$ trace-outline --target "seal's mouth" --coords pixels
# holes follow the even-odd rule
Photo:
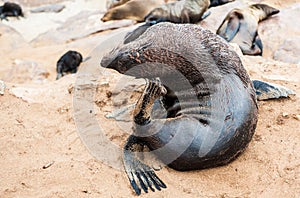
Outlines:
[[[123,74],[127,71],[126,66],[122,64],[119,60],[119,56],[115,57],[112,57],[104,56],[101,61],[100,64],[100,66],[106,68],[115,70],[122,74]]]

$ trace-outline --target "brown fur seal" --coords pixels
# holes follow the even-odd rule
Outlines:
[[[174,2],[162,5],[163,6],[158,7],[153,10],[145,17],[145,21],[156,21],[158,22],[165,21],[177,23],[194,23],[199,22],[203,17],[204,19],[203,15],[207,10],[210,4],[210,0],[183,0],[175,2]]]
[[[113,20],[130,19],[138,21],[144,21],[145,16],[153,9],[163,4],[165,4],[166,0],[131,0],[123,4],[108,10],[102,18],[101,20],[105,22],[106,21]]]
[[[236,53],[225,40],[197,25],[185,24],[160,23],[150,27],[139,37],[135,40],[119,47],[112,51],[102,59],[101,66],[113,69],[124,74],[147,79],[146,88],[135,106],[134,117],[135,126],[132,134],[128,139],[124,148],[124,166],[131,185],[137,194],[141,194],[141,188],[145,191],[165,188],[166,186],[148,165],[141,161],[138,154],[146,147],[164,163],[173,169],[181,171],[196,170],[224,165],[235,159],[245,150],[255,131],[257,120],[257,106],[254,88],[245,69]],[[165,115],[151,114],[155,110],[166,111]]]
[[[244,54],[251,55],[262,55],[263,48],[262,43],[257,31],[259,22],[275,14],[279,13],[279,10],[264,4],[254,4],[246,8],[242,9],[236,8],[229,12],[229,13],[224,20],[218,29],[216,33],[229,42],[236,43],[238,44]]]
[[[79,66],[83,60],[82,56],[79,52],[75,51],[69,50],[62,56],[60,58],[57,62],[57,66],[56,71],[57,69],[57,75],[56,80],[57,80],[62,77],[67,73],[76,73],[78,69]]]
[[[24,17],[22,10],[22,9],[19,4],[9,2],[5,2],[3,6],[0,6],[0,19],[3,20],[3,19],[7,20],[7,17],[16,17],[18,18],[19,16]]]

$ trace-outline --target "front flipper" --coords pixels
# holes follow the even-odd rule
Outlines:
[[[252,55],[258,55],[262,56],[263,50],[263,45],[261,40],[257,32],[256,31],[256,35],[253,41],[253,47],[252,45],[253,52],[254,54]]]
[[[162,85],[160,80],[158,79],[160,78],[155,78],[157,79],[151,80],[146,79],[146,85],[142,95],[141,96],[137,103],[133,113],[134,117],[134,120],[135,124],[141,125],[145,125],[151,122],[151,114],[153,106],[155,100],[159,98],[159,97],[167,94],[167,89]]]
[[[254,38],[253,37],[252,46],[249,48],[244,48],[246,47],[241,48],[241,49],[243,53],[243,54],[250,55],[258,55],[262,56],[263,50],[263,45],[261,40],[257,32],[256,33],[256,34]]]
[[[227,18],[227,16],[217,31],[218,36],[219,35],[229,42],[233,39],[239,30],[240,26],[240,21],[243,16],[239,13],[234,12]]]
[[[154,192],[156,188],[160,192],[161,188],[166,188],[166,186],[159,178],[154,172],[154,170],[147,165],[140,161],[139,158],[135,152],[142,152],[143,150],[144,144],[136,137],[131,135],[128,139],[128,140],[124,148],[124,157],[123,159],[125,170],[131,185],[137,195],[141,195],[141,190],[142,188],[144,192],[148,193],[148,189],[149,189]]]
[[[286,98],[290,96],[288,95],[295,95],[295,93],[291,90],[287,88],[280,85],[275,84],[261,81],[258,80],[254,80],[252,81],[255,89],[256,90],[257,100],[265,100],[281,98]]]

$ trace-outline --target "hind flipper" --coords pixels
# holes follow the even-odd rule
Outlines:
[[[256,90],[257,100],[265,100],[281,98],[286,98],[290,96],[288,95],[295,95],[295,92],[287,88],[280,85],[275,84],[267,82],[256,80],[254,80],[252,81],[255,89]]]
[[[159,178],[154,172],[154,170],[147,165],[140,161],[138,157],[134,152],[142,152],[143,150],[144,144],[138,140],[138,138],[134,136],[130,136],[128,139],[126,144],[124,148],[124,156],[123,161],[125,169],[127,175],[131,185],[137,195],[141,195],[141,190],[142,188],[144,192],[148,193],[148,189],[149,189],[154,192],[156,190],[154,189],[161,190],[161,188],[166,188],[166,186]]]

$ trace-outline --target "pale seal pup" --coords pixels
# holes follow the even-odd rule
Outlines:
[[[263,20],[264,20],[273,15],[279,13],[279,10],[265,4],[254,4],[242,9],[236,8],[230,11],[218,29],[216,33],[222,37],[229,42],[236,43],[238,44],[244,54],[249,55],[262,55],[263,49],[262,42],[257,32],[258,28],[258,23]]]

